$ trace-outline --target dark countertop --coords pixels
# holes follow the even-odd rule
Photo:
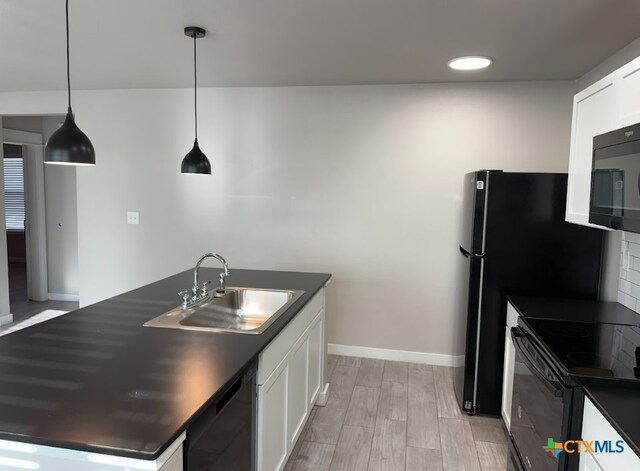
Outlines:
[[[574,299],[541,298],[517,296],[507,296],[509,300],[521,316],[529,318],[556,319],[579,322],[592,322],[640,325],[640,314],[639,314],[616,302],[606,302],[590,300]]]
[[[602,413],[621,436],[627,445],[631,447],[636,454],[640,456],[640,422],[638,419],[640,416],[640,390],[636,390],[617,388],[594,386],[584,386],[585,393]],[[599,437],[586,437],[590,439]]]
[[[156,459],[217,396],[268,344],[330,278],[329,274],[246,270],[233,270],[227,281],[229,285],[277,289],[304,290],[304,294],[293,304],[261,335],[201,332],[184,330],[143,327],[143,323],[179,305],[178,291],[192,286],[192,274],[190,270],[31,327],[0,337],[0,439],[4,439],[149,460]],[[216,279],[220,269],[201,268],[201,279]]]
[[[580,322],[589,322],[614,323],[634,325],[640,325],[640,314],[635,312],[616,302],[606,302],[582,300],[538,298],[513,296],[508,298],[521,316],[528,318],[557,319]],[[631,389],[620,387],[582,385],[583,390],[636,454],[640,455],[640,397],[640,388]],[[590,439],[599,437],[586,437]]]

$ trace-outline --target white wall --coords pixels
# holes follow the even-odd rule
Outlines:
[[[77,200],[76,167],[72,166],[44,165],[45,183],[47,255],[48,289],[52,297],[61,296],[77,296],[79,292],[78,241]],[[43,118],[43,138],[46,143],[51,134],[57,130],[64,117],[55,117],[51,116]]]
[[[457,290],[459,276],[458,234],[463,173],[488,167],[516,171],[567,171],[573,82],[548,82],[329,87],[205,89],[200,91],[200,144],[214,165],[212,177],[179,175],[180,160],[192,145],[192,90],[81,91],[74,94],[77,122],[94,142],[98,166],[77,169],[81,304],[87,304],[191,267],[201,252],[217,250],[235,267],[331,272],[335,276],[328,293],[328,341],[332,343],[448,354],[463,354],[463,320],[458,314],[463,296]],[[65,109],[64,93],[0,93],[0,113],[53,113]],[[126,225],[126,211],[140,211],[140,226]]]
[[[7,129],[17,130],[42,134],[43,117],[39,116],[3,116],[3,127]]]

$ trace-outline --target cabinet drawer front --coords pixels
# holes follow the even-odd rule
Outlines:
[[[260,356],[260,366],[258,374],[258,384],[264,384],[277,368],[279,364],[283,361],[288,353],[310,325],[319,312],[324,308],[324,287],[316,294],[298,314],[276,338],[264,349]]]
[[[585,398],[582,433],[582,440],[589,440],[610,441],[614,449],[616,448],[616,442],[623,439],[596,407],[589,398]],[[623,453],[595,453],[593,457],[603,470],[636,470],[640,469],[640,457],[637,456],[627,443],[625,444]]]

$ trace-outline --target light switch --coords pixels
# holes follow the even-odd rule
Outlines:
[[[136,225],[139,224],[139,212],[128,212],[127,215],[127,223]]]

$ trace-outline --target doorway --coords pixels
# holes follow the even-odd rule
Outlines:
[[[4,159],[4,199],[6,231],[10,305],[11,311],[14,315],[19,312],[24,311],[25,305],[29,300],[27,270],[27,254],[25,226],[26,221],[24,171],[24,158],[21,145],[3,143]]]
[[[61,121],[59,117],[25,116],[3,117],[1,122],[3,156],[0,161],[3,165],[4,190],[0,194],[3,198],[7,251],[8,296],[10,313],[13,319],[13,330],[19,324],[26,326],[78,308],[77,273],[77,217],[75,168],[55,168],[44,165],[44,142],[58,127]],[[0,336],[8,331],[0,327]]]

